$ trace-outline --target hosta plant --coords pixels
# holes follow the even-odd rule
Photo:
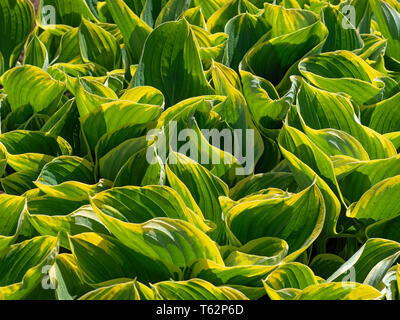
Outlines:
[[[400,299],[400,108],[400,4],[394,0],[281,0],[39,0],[1,0],[0,11],[0,299],[72,299],[181,300],[195,299],[259,300],[333,300]]]

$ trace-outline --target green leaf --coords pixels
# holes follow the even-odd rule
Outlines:
[[[126,45],[132,58],[134,63],[138,62],[141,56],[147,36],[152,32],[152,28],[150,27],[135,14],[127,5],[123,0],[106,0],[107,7],[111,14],[115,22],[119,28],[123,37],[125,45]]]
[[[332,162],[327,155],[323,152],[304,134],[300,131],[287,125],[284,125],[280,132],[278,139],[279,145],[292,153],[304,163],[308,165],[312,169],[322,178],[326,181],[330,188],[336,192],[341,199],[340,190],[336,178]]]
[[[384,74],[377,71],[367,64],[364,60],[353,53],[348,51],[340,50],[342,51],[331,52],[303,59],[299,64],[299,69],[302,75],[314,85],[325,90],[338,93],[344,93],[350,95],[354,101],[360,105],[377,101],[384,85],[382,82],[374,79],[385,76]]]
[[[393,177],[400,174],[400,168],[398,165],[399,156],[384,159],[365,161],[358,161],[355,159],[337,156],[334,162],[335,172],[343,195],[350,203],[358,201],[365,192],[379,182],[387,178]]]
[[[294,74],[298,74],[298,71],[291,68],[294,65],[302,58],[319,50],[328,34],[326,27],[319,21],[311,25],[288,34],[283,35],[270,39],[267,34],[256,43],[245,55],[241,63],[241,69],[249,71],[256,75],[264,78],[270,81],[275,85],[280,84],[282,80],[287,81],[288,76]],[[274,63],[264,63],[264,61],[274,61]],[[282,85],[288,85],[283,83]]]
[[[161,282],[151,285],[161,298],[167,300],[248,300],[248,298],[238,290],[228,287],[217,287],[206,281],[199,279],[194,279],[186,281],[169,281]]]
[[[105,282],[117,282],[117,279],[132,279],[137,277],[138,280],[146,283],[159,281],[179,275],[179,270],[173,265],[166,265],[159,261],[145,255],[139,251],[130,249],[114,238],[109,236],[91,232],[84,233],[70,237],[70,241],[71,249],[76,260],[85,282],[96,287],[102,287]]]
[[[6,248],[15,240],[17,232],[18,232],[23,218],[23,213],[26,208],[26,201],[24,197],[2,194],[0,196],[0,251]]]
[[[22,49],[21,45],[23,45],[27,39],[33,27],[34,19],[34,8],[30,1],[26,0],[16,0],[14,1],[8,0],[6,1],[2,1],[0,5],[0,21],[2,21],[0,29],[0,38],[4,39],[0,44],[0,53],[3,59],[3,69],[0,67],[0,71],[8,70],[16,61]],[[11,59],[13,55],[16,56],[12,59]]]
[[[383,180],[375,184],[375,185],[362,195],[359,201],[352,204],[348,209],[346,215],[351,218],[357,219],[369,224],[369,223],[396,216],[400,213],[400,204],[392,199],[400,187],[400,176],[395,176]]]
[[[295,183],[294,179],[292,174],[288,172],[268,172],[266,173],[258,174],[250,176],[244,179],[237,183],[234,187],[230,189],[229,196],[231,198],[234,200],[238,200],[244,197],[252,194],[263,189],[270,188],[278,188],[284,190],[291,189]]]
[[[65,248],[70,249],[70,246],[67,234],[72,235],[72,236],[88,232],[96,232],[96,233],[109,235],[108,231],[98,218],[91,207],[87,205],[76,210],[70,214],[66,215],[27,214],[26,217],[29,222],[39,234],[57,236],[59,233],[60,241],[60,245]]]
[[[46,274],[43,272],[47,266],[51,266],[54,262],[58,249],[57,238],[44,236],[46,237],[37,237],[8,247],[0,251],[0,290],[5,300],[17,300],[22,299],[33,290],[36,286],[40,284]]]
[[[143,284],[135,280],[103,287],[92,291],[87,293],[78,299],[80,300],[156,300],[156,296],[154,292],[149,288]]]
[[[104,104],[117,100],[118,98],[116,94],[113,90],[108,87],[97,81],[82,78],[78,78],[75,82],[72,82],[73,93],[75,94],[77,107],[79,112],[80,117],[84,117],[91,112],[96,112],[99,107]]]
[[[72,254],[67,254],[63,253],[58,255],[55,262],[54,267],[54,273],[50,273],[50,279],[53,275],[54,279],[57,284],[56,289],[56,295],[58,300],[73,300],[92,289],[91,287],[83,282],[81,274],[78,266],[76,260]]]
[[[362,145],[369,155],[370,159],[377,159],[390,157],[396,155],[396,151],[393,145],[387,139],[368,127],[362,125],[356,115],[351,101],[347,98],[341,95],[318,89],[310,85],[303,81],[302,86],[298,94],[297,101],[297,110],[306,124],[313,129],[323,129],[330,128],[344,131],[356,138]]]
[[[289,246],[289,256],[285,259],[290,260],[295,259],[299,254],[308,248],[319,235],[323,227],[325,216],[325,207],[322,194],[314,183],[312,186],[297,194],[282,198],[261,200],[257,201],[244,201],[231,208],[226,215],[226,222],[230,229],[241,243],[246,243],[251,240],[261,237],[277,237],[286,240]]]
[[[147,39],[139,65],[134,78],[134,86],[140,86],[149,85],[161,90],[165,97],[167,107],[187,98],[200,95],[212,94],[213,90],[207,81],[204,74],[197,45],[196,45],[192,31],[188,22],[184,20],[176,22],[168,22],[161,25],[152,32]]]
[[[162,9],[155,22],[155,27],[159,26],[159,25],[169,21],[174,21],[178,19],[189,7],[191,3],[191,0],[169,0]]]
[[[336,235],[336,225],[340,214],[341,204],[336,196],[325,181],[321,178],[306,164],[299,159],[293,154],[282,147],[280,147],[283,155],[288,162],[288,164],[299,187],[306,188],[315,182],[322,195],[324,200],[326,213],[324,223],[324,227],[322,232],[323,238],[329,235]]]
[[[398,107],[400,99],[400,94],[396,94],[388,99],[382,101],[373,106],[373,111],[368,126],[378,132],[382,134],[396,131],[400,131],[399,120],[400,122],[399,116]]]
[[[374,288],[368,285],[356,283],[351,283],[347,286],[340,283],[326,283],[322,284],[318,284],[310,286],[302,291],[298,296],[296,296],[295,300],[375,300],[381,298],[382,294]]]
[[[121,64],[121,51],[118,43],[114,36],[102,28],[91,22],[83,18],[79,28],[79,32],[78,32],[80,48],[82,57],[85,62],[89,62],[90,61],[100,65],[111,71],[118,68]]]
[[[46,70],[48,65],[49,65],[49,56],[47,52],[47,50],[44,44],[40,41],[36,35],[35,35],[29,43],[26,48],[26,50],[23,61],[23,64],[27,64],[31,65],[36,66],[45,70]]]
[[[209,229],[203,222],[202,217],[188,209],[178,193],[169,187],[163,186],[157,186],[136,187],[131,186],[118,188],[113,188],[97,194],[92,200],[92,204],[99,210],[108,215],[122,220],[127,222],[138,223],[142,223],[158,217],[166,217],[174,219],[180,219],[188,222],[196,226],[203,231],[208,231]]]
[[[263,16],[265,19],[272,26],[271,34],[267,36],[271,39],[278,37],[283,35],[292,33],[296,31],[310,26],[318,21],[318,16],[312,12],[308,10],[303,10],[295,8],[287,9],[280,5],[272,4],[264,2],[264,9]]]
[[[39,176],[36,182],[46,185],[57,185],[69,181],[78,181],[83,183],[92,184],[94,183],[93,170],[93,165],[86,160],[78,157],[68,156],[62,156],[54,159],[50,162],[45,165],[41,171]]]
[[[352,28],[344,28],[343,25],[347,23],[351,23],[342,13],[334,7],[329,5],[322,8],[322,15],[324,24],[327,26],[329,33],[325,43],[323,47],[323,52],[327,52],[339,50],[346,50],[351,51],[359,49],[363,46],[363,42],[359,34],[356,29]]]
[[[327,279],[327,282],[350,280],[370,285],[375,286],[380,282],[390,267],[398,258],[400,254],[400,244],[396,242],[384,239],[375,238],[367,240],[365,244],[349,259]]]
[[[45,71],[37,67],[29,65],[17,67],[5,72],[0,79],[0,81],[3,85],[8,97],[12,110],[15,110],[22,106],[29,104],[32,106],[34,111],[38,112],[58,104],[65,89],[65,83],[55,80]]]
[[[219,196],[227,196],[228,192],[228,188],[224,182],[215,176],[202,166],[189,158],[179,153],[172,153],[172,159],[176,159],[176,161],[169,160],[168,165],[171,170],[179,180],[183,182],[203,213],[205,218],[214,222],[217,226],[216,232],[213,236],[213,238],[221,241],[225,238],[225,234],[223,226],[224,222],[221,216],[221,210],[218,199]]]
[[[168,218],[156,218],[142,224],[127,223],[102,213],[102,212],[94,207],[96,213],[102,221],[116,238],[128,247],[135,251],[156,261],[160,261],[165,264],[169,265],[171,264],[181,268],[188,266],[196,259],[209,259],[223,265],[222,258],[214,242],[208,236],[192,225],[182,220],[176,220]]]
[[[40,0],[40,4],[38,9],[38,13],[36,17],[36,24],[45,29],[50,30],[56,34],[59,34],[64,32],[72,27],[78,27],[83,18],[93,21],[97,20],[84,0]]]
[[[251,14],[257,14],[259,11],[259,9],[253,5],[250,1],[246,0],[228,0],[230,1],[225,1],[225,3],[207,19],[207,28],[211,33],[222,32],[224,31],[224,28],[229,20],[239,14],[247,12]]]
[[[317,278],[309,267],[297,262],[292,262],[281,265],[267,276],[263,283],[267,293],[271,300],[291,300],[297,296],[302,290],[309,286],[318,284]]]
[[[242,265],[230,267],[221,265],[209,260],[200,259],[193,263],[187,271],[187,274],[192,278],[200,278],[219,286],[224,285],[241,286],[250,287],[250,290],[254,290],[254,288],[260,288],[262,285],[262,281],[270,272],[276,268],[276,266],[254,265]]]
[[[247,13],[243,13],[229,20],[225,27],[224,31],[229,36],[225,53],[225,57],[224,61],[227,66],[237,70],[242,59],[247,52],[262,36],[270,30],[270,27],[263,17]]]
[[[379,29],[384,37],[388,39],[387,52],[389,56],[398,60],[400,59],[400,38],[399,33],[400,13],[388,3],[385,1],[377,0],[373,0],[369,2],[377,23],[379,25]]]
[[[91,149],[94,150],[98,141],[104,134],[113,132],[125,126],[136,124],[145,124],[157,119],[162,109],[160,106],[132,102],[125,100],[118,100],[113,102],[103,104],[99,107],[84,116],[81,116],[80,122],[81,121],[83,130],[88,143]]]

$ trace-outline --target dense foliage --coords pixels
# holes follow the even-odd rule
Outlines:
[[[400,272],[400,155],[400,3],[395,0],[284,0],[271,3],[259,0],[41,0],[37,13],[29,0],[0,0],[0,185],[0,299],[400,299]],[[253,132],[251,143],[243,137],[243,154],[253,153],[254,162],[245,176],[236,173],[246,165],[231,149],[206,139],[204,129],[222,132]],[[189,128],[196,136],[179,140],[175,147],[171,137]],[[164,135],[150,134],[161,128]],[[210,152],[204,157],[203,143]],[[190,153],[181,152],[183,145]]]

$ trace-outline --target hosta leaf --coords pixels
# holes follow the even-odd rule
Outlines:
[[[108,70],[112,70],[116,69],[120,66],[121,56],[120,46],[114,36],[105,30],[93,23],[85,19],[83,19],[80,25],[78,34],[81,54],[85,62],[89,62],[90,61],[98,64],[104,67]]]
[[[256,124],[265,135],[269,136],[273,135],[273,131],[281,128],[282,122],[285,118],[295,98],[298,82],[294,80],[291,89],[280,99],[273,85],[268,81],[260,77],[255,76],[248,72],[244,71],[240,71],[243,88],[243,92],[247,102],[250,111]]]
[[[78,181],[83,183],[92,184],[94,183],[93,169],[93,165],[86,160],[78,157],[68,156],[62,156],[54,159],[50,162],[45,165],[41,171],[39,176],[36,182],[46,185],[57,185],[69,181]]]
[[[257,14],[259,11],[259,9],[253,5],[250,1],[246,0],[228,0],[216,11],[207,19],[207,29],[212,33],[223,32],[225,26],[230,19],[242,13],[248,12],[251,14]]]
[[[290,68],[302,58],[308,54],[319,49],[322,45],[328,33],[326,28],[319,20],[313,24],[292,33],[283,35],[275,38],[270,39],[265,36],[258,41],[247,53],[242,60],[241,67],[244,70],[250,71],[256,75],[264,78],[270,81],[276,86],[284,79],[285,75],[293,74]],[[272,64],[266,64],[262,62],[267,60],[276,62]]]
[[[15,61],[11,61],[11,58],[14,53],[17,59],[22,49],[21,45],[25,42],[33,27],[34,19],[34,10],[32,4],[27,0],[8,0],[2,2],[0,5],[0,21],[2,21],[0,29],[0,38],[5,39],[0,45],[0,53],[3,59],[3,70],[0,67],[0,71],[7,70],[11,67],[11,63],[15,63]],[[17,60],[14,57],[13,60]]]
[[[154,120],[157,118],[162,110],[160,106],[132,102],[125,100],[119,100],[117,101],[103,104],[98,108],[87,114],[81,118],[82,127],[89,145],[93,151],[94,150],[98,141],[104,134],[113,132],[122,127],[135,124],[145,124]]]
[[[313,270],[314,274],[321,277],[325,279],[327,278],[336,271],[339,267],[345,263],[345,260],[339,256],[334,254],[328,253],[323,253],[325,254],[320,254],[315,256],[311,262],[309,266]]]
[[[38,13],[36,19],[36,23],[42,28],[51,30],[56,33],[62,33],[62,31],[68,30],[68,26],[74,27],[78,27],[83,18],[93,21],[97,20],[89,8],[85,0],[40,0],[40,5],[38,9]],[[58,30],[55,28],[54,24],[61,25]]]
[[[55,290],[56,292],[57,299],[62,300],[72,300],[77,298],[83,294],[93,289],[88,285],[83,282],[81,274],[78,266],[76,260],[72,254],[67,254],[63,253],[58,255],[55,262],[54,267],[54,273],[50,273],[50,280],[53,276],[54,281],[57,285]]]
[[[266,21],[261,17],[247,13],[243,13],[229,20],[225,27],[225,33],[229,36],[225,53],[225,57],[224,61],[226,65],[236,70],[237,70],[242,59],[249,49],[266,33],[270,30],[270,28]]]
[[[354,111],[354,109],[349,99],[341,95],[318,89],[304,82],[303,82],[297,98],[297,109],[305,123],[310,127],[314,129],[322,129],[331,128],[347,132],[359,141],[368,153],[371,159],[385,158],[396,155],[395,147],[387,139],[371,129],[361,124]]]
[[[135,280],[103,287],[89,292],[78,299],[81,300],[156,300],[156,296],[154,292],[148,287],[141,283]]]
[[[196,6],[198,7],[191,8],[185,11],[183,15],[183,16],[191,25],[195,25],[199,27],[204,29],[206,28],[206,24],[205,19],[200,6]]]
[[[318,16],[312,12],[307,10],[293,9],[294,8],[287,9],[282,6],[264,2],[264,11],[263,15],[266,20],[272,26],[271,33],[269,36],[271,39],[277,37],[294,32],[298,30],[309,26],[313,24],[318,21]]]
[[[373,129],[382,134],[391,132],[400,131],[398,106],[400,99],[400,94],[397,94],[392,97],[388,99],[382,101],[373,106],[373,111],[368,126]]]
[[[102,221],[116,238],[120,240],[123,244],[136,251],[152,259],[184,268],[197,259],[209,259],[223,265],[222,258],[214,242],[208,236],[192,225],[182,220],[178,220],[167,218],[157,218],[141,224],[128,223],[104,214],[94,206],[96,213]]]
[[[102,234],[109,234],[108,231],[98,218],[90,206],[84,206],[67,215],[55,215],[51,216],[43,214],[37,214],[33,215],[29,214],[26,215],[27,219],[39,234],[57,236],[60,232],[60,245],[65,248],[70,249],[70,247],[67,235],[75,235],[87,232],[94,232]]]
[[[276,268],[276,266],[252,265],[238,266],[230,267],[221,265],[209,260],[200,259],[195,262],[187,271],[191,278],[200,278],[219,286],[224,285],[236,285],[250,287],[262,287],[262,281],[270,272]]]
[[[358,201],[365,192],[377,183],[387,178],[393,177],[400,174],[400,168],[398,162],[399,156],[384,159],[365,161],[358,161],[355,159],[337,156],[335,163],[335,171],[343,194],[345,198],[352,202]]]
[[[71,146],[63,138],[54,136],[46,133],[35,131],[14,130],[0,135],[0,141],[7,151],[7,164],[17,171],[40,171],[44,164],[52,160],[54,156],[67,155],[71,153]]]
[[[327,279],[327,282],[336,281],[341,281],[349,280],[376,286],[382,279],[390,267],[398,258],[400,254],[400,244],[394,241],[383,239],[375,238],[369,240],[349,259]]]
[[[34,66],[27,65],[14,68],[5,73],[0,79],[8,95],[8,100],[13,111],[20,107],[29,104],[33,107],[34,111],[39,112],[58,103],[65,89],[65,85],[63,82],[54,80],[46,71]]]
[[[284,125],[280,132],[278,139],[279,145],[294,154],[298,158],[312,169],[322,178],[327,182],[331,189],[335,191],[341,196],[338,184],[335,175],[333,165],[328,156],[323,152],[304,134],[300,131],[287,125]]]
[[[239,78],[235,72],[231,69],[226,67],[222,64],[214,63],[212,70],[212,78],[218,94],[222,94],[227,96],[226,100],[212,109],[219,114],[229,123],[231,127],[238,130],[234,134],[235,142],[240,144],[242,154],[246,155],[246,159],[241,159],[244,155],[238,155],[234,152],[239,164],[243,166],[243,169],[238,169],[236,174],[247,175],[253,172],[255,163],[259,160],[264,150],[264,144],[261,136],[256,128],[255,128],[248,111],[246,100],[239,90],[240,82]],[[241,135],[236,133],[241,131]],[[251,159],[247,158],[250,154]],[[232,146],[231,150],[235,150]]]
[[[395,177],[388,178],[377,183],[375,185],[362,195],[359,201],[352,204],[348,209],[346,214],[347,216],[358,220],[365,221],[365,223],[375,222],[380,220],[397,216],[400,212],[400,207],[398,201],[392,201],[393,197],[398,191],[400,187],[400,176],[393,176]]]
[[[261,237],[277,237],[286,240],[289,246],[289,255],[288,260],[293,259],[306,249],[319,235],[322,229],[325,217],[325,207],[322,195],[317,186],[314,184],[298,194],[284,198],[242,202],[230,209],[227,214],[226,219],[227,224],[233,233],[243,244],[251,240]]]
[[[244,197],[261,190],[272,187],[277,188],[284,190],[288,189],[294,185],[294,179],[292,174],[288,172],[270,172],[262,174],[257,174],[246,178],[242,180],[238,183],[232,188],[230,190],[229,196],[234,200],[238,200]]]
[[[88,200],[88,196],[93,196],[97,193],[112,187],[112,182],[104,179],[100,179],[98,183],[90,185],[84,183],[73,181],[67,181],[57,185],[51,185],[43,184],[39,182],[35,181],[34,184],[42,193],[51,197],[64,199],[73,201],[76,200]]]
[[[16,233],[17,233],[23,218],[23,212],[26,205],[26,201],[24,197],[2,194],[0,198],[0,251],[6,248],[14,241]]]
[[[318,284],[310,286],[305,289],[297,296],[296,296],[295,300],[370,300],[379,299],[382,295],[379,291],[372,287],[371,286],[357,283],[349,283],[348,285],[339,283],[326,283],[324,284]]]
[[[41,282],[45,273],[43,273],[44,267],[49,266],[54,262],[58,249],[57,238],[53,237],[37,237],[14,245],[0,251],[0,268],[1,272],[0,285],[0,291],[6,300],[15,300],[24,298],[31,291]]]
[[[120,98],[122,100],[127,100],[132,102],[139,103],[154,105],[158,105],[163,107],[165,102],[163,94],[158,90],[152,87],[148,86],[142,86],[126,90]]]
[[[224,223],[223,219],[221,216],[221,211],[218,199],[219,196],[227,196],[228,192],[228,188],[224,182],[215,176],[202,166],[184,155],[178,153],[174,153],[176,161],[168,163],[169,167],[179,180],[183,182],[190,192],[195,202],[196,202],[203,213],[205,218],[214,222],[217,226],[215,237],[220,240],[224,239],[225,235],[225,231],[219,229]]]
[[[201,217],[186,208],[185,204],[177,192],[169,187],[163,186],[157,186],[136,187],[130,186],[128,187],[114,188],[100,193],[92,198],[92,203],[96,208],[104,213],[128,222],[137,223],[142,223],[158,217],[166,217],[184,220],[196,226],[203,231],[208,231],[209,228],[204,224]]]
[[[127,5],[123,0],[106,0],[107,6],[115,22],[118,26],[120,30],[124,40],[124,42],[128,49],[133,59],[134,63],[138,62],[141,56],[145,41],[148,35],[152,32],[152,28],[150,27],[135,14]]]
[[[231,266],[231,267],[243,265],[260,265],[271,266],[279,264],[283,260],[286,255],[288,251],[288,244],[283,240],[278,238],[268,237],[263,237],[248,242],[244,245],[231,252],[224,260],[226,266]]]
[[[336,226],[339,216],[341,207],[340,203],[338,199],[334,193],[330,188],[326,182],[321,178],[306,164],[299,159],[293,154],[281,147],[281,151],[283,155],[288,162],[289,166],[298,185],[302,188],[306,188],[315,182],[323,197],[325,205],[326,214],[324,222],[324,227],[322,232],[324,236],[328,235],[332,235],[336,234]]]
[[[365,150],[360,142],[355,138],[349,134],[344,131],[329,128],[317,130],[310,128],[302,122],[304,131],[311,141],[328,156],[345,155],[360,160],[369,160],[369,155]]]
[[[24,54],[23,64],[27,64],[31,65],[36,66],[45,70],[46,70],[49,63],[49,56],[47,52],[47,50],[44,44],[40,41],[36,35],[35,35],[29,43],[26,49],[25,56]]]
[[[194,279],[186,281],[169,281],[161,282],[151,285],[161,298],[167,300],[248,300],[248,298],[238,290],[228,287],[217,287],[206,281],[199,279]]]
[[[155,27],[156,27],[163,23],[170,21],[174,21],[178,19],[187,9],[189,9],[191,2],[191,0],[169,0],[162,9],[155,22]]]
[[[41,195],[34,196],[28,199],[28,211],[31,215],[35,214],[54,216],[61,215],[66,215],[71,213],[89,202],[87,198],[75,199],[61,198],[53,196],[39,194]]]
[[[206,19],[208,20],[211,15],[220,8],[228,1],[224,0],[193,0],[193,5],[198,6],[200,6],[202,10],[204,13]]]
[[[91,232],[84,233],[70,237],[70,243],[72,252],[82,273],[84,281],[92,286],[101,287],[104,282],[108,282],[112,280],[116,283],[116,279],[132,279],[137,277],[139,281],[147,283],[161,280],[172,277],[176,277],[180,274],[175,266],[171,265],[164,266],[160,261],[153,260],[139,252],[130,249],[114,238],[109,236],[103,235],[96,233]]]
[[[398,60],[400,59],[400,38],[399,33],[400,13],[393,8],[390,4],[385,1],[377,0],[373,0],[369,2],[373,13],[378,24],[380,30],[382,34],[388,41],[387,54],[392,57]]]
[[[165,181],[165,172],[164,165],[161,158],[157,154],[155,149],[152,145],[147,148],[144,148],[137,152],[126,161],[119,171],[114,181],[114,187],[120,187],[130,185],[138,186],[153,185],[163,185]],[[155,163],[149,163],[148,158],[148,153],[153,152],[155,158],[157,156]]]
[[[350,22],[341,12],[332,6],[328,5],[322,9],[323,22],[327,27],[329,31],[329,34],[323,47],[323,52],[326,52],[340,50],[347,50],[351,51],[359,49],[363,46],[363,42],[359,34],[356,29],[352,28],[343,28],[343,25]]]
[[[110,151],[98,160],[97,165],[98,163],[99,173],[101,177],[111,180],[115,180],[120,170],[127,162],[130,158],[133,155],[144,150],[149,147],[150,142],[147,141],[147,137],[143,136],[126,140],[118,146]]]
[[[1,184],[2,188],[7,194],[16,195],[21,195],[27,191],[35,188],[34,182],[37,177],[39,172],[32,170],[25,170],[23,171],[15,172],[1,179]]]
[[[167,107],[187,98],[205,94],[212,94],[213,90],[206,80],[201,63],[198,48],[195,42],[193,34],[188,23],[184,19],[177,22],[168,22],[155,29],[149,36],[146,42],[140,62],[134,78],[134,86],[140,86],[149,85],[161,90],[165,97]]]
[[[329,91],[334,92],[342,92],[350,95],[354,101],[361,105],[370,102],[378,100],[383,87],[383,82],[373,80],[383,76],[383,74],[375,70],[359,57],[353,53],[343,50],[341,51],[331,52],[303,59],[299,64],[299,70],[312,84]]]
[[[205,30],[197,26],[191,25],[190,27],[197,42],[199,48],[199,52],[200,56],[203,66],[204,70],[209,69],[213,61],[222,61],[225,48],[228,37],[228,35],[222,32],[218,33],[212,34]]]
[[[81,78],[72,83],[74,89],[73,93],[74,93],[76,97],[76,101],[80,117],[83,117],[89,113],[97,109],[103,104],[117,100],[118,98],[115,92],[111,89],[105,86],[101,83],[97,81]]]
[[[381,220],[380,220],[370,225],[365,229],[365,233],[368,238],[382,238],[395,241],[400,242],[399,224],[400,220],[399,214],[395,216]]]
[[[265,288],[271,300],[291,300],[296,297],[296,295],[308,286],[318,284],[317,279],[310,268],[302,264],[296,262],[292,262],[280,266],[268,275],[266,279],[263,282]]]

